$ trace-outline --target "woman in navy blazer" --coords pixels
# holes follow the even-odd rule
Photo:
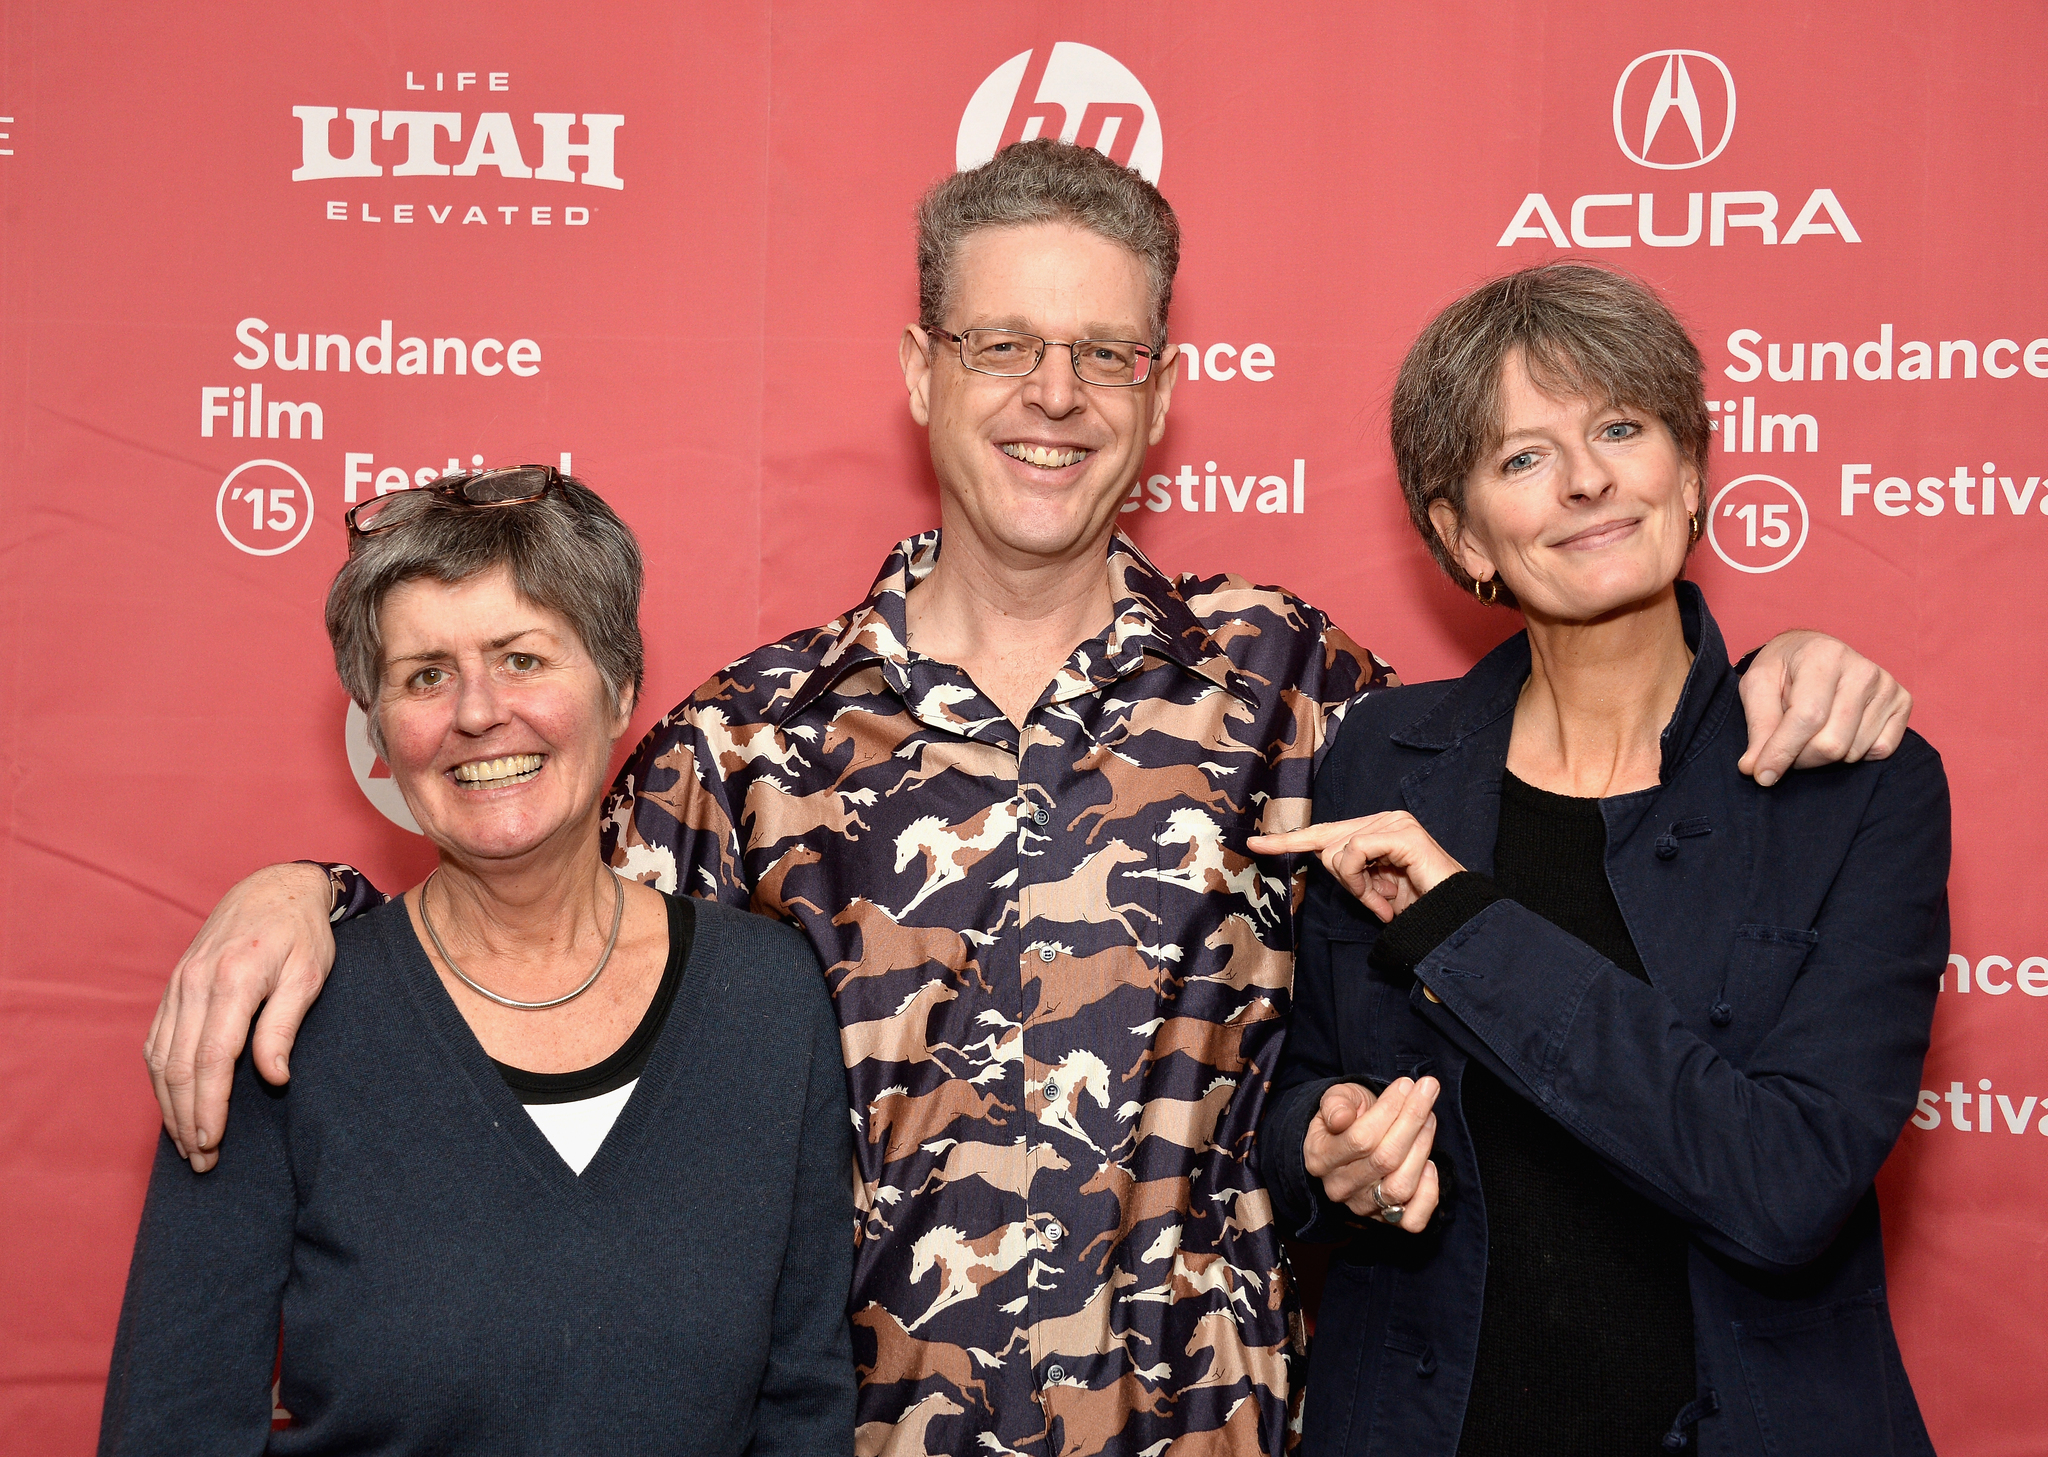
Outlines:
[[[1354,706],[1319,775],[1314,827],[1253,842],[1259,853],[1314,852],[1320,860],[1302,914],[1291,1027],[1258,1144],[1279,1221],[1301,1239],[1338,1241],[1308,1367],[1304,1452],[1425,1457],[1676,1452],[1811,1457],[1932,1453],[1888,1317],[1875,1177],[1913,1108],[1947,941],[1948,796],[1939,756],[1915,734],[1883,760],[1865,756],[1878,724],[1857,725],[1843,763],[1762,786],[1745,776],[1738,676],[1699,589],[1679,578],[1698,534],[1710,439],[1699,354],[1661,300],[1625,274],[1556,263],[1495,281],[1450,307],[1414,345],[1395,390],[1394,450],[1413,519],[1443,567],[1482,600],[1520,608],[1527,626],[1461,679],[1380,691]]]

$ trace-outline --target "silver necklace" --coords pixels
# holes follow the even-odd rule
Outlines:
[[[564,1004],[579,996],[591,987],[605,968],[614,949],[622,921],[623,907],[623,884],[613,875],[617,891],[613,923],[608,941],[594,969],[584,981],[566,994],[549,1000],[528,1002],[505,997],[484,987],[461,970],[440,939],[428,912],[427,891],[438,872],[438,866],[422,886],[420,906],[421,919],[436,950],[455,976],[475,992],[494,1003],[514,1010],[543,1010]]]

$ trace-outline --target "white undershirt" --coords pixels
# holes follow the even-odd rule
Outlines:
[[[562,1159],[580,1176],[598,1150],[637,1085],[637,1078],[612,1091],[572,1102],[525,1104],[525,1110]]]

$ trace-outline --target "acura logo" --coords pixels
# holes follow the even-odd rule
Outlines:
[[[1615,90],[1613,112],[1615,136],[1625,155],[1640,165],[1661,170],[1682,170],[1703,165],[1720,155],[1732,135],[1736,112],[1736,93],[1730,69],[1716,56],[1696,50],[1661,50],[1638,57],[1625,68]]]

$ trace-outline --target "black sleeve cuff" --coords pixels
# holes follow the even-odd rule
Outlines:
[[[1385,973],[1412,976],[1415,968],[1456,931],[1489,906],[1506,897],[1490,879],[1473,871],[1462,871],[1442,881],[1382,928],[1369,956],[1370,965]]]
[[[330,923],[337,923],[353,918],[386,903],[391,898],[376,888],[366,875],[348,864],[300,861],[324,870],[328,878],[331,892]]]
[[[1739,676],[1745,674],[1762,650],[1761,645],[1743,656],[1735,666],[1734,671]]]

